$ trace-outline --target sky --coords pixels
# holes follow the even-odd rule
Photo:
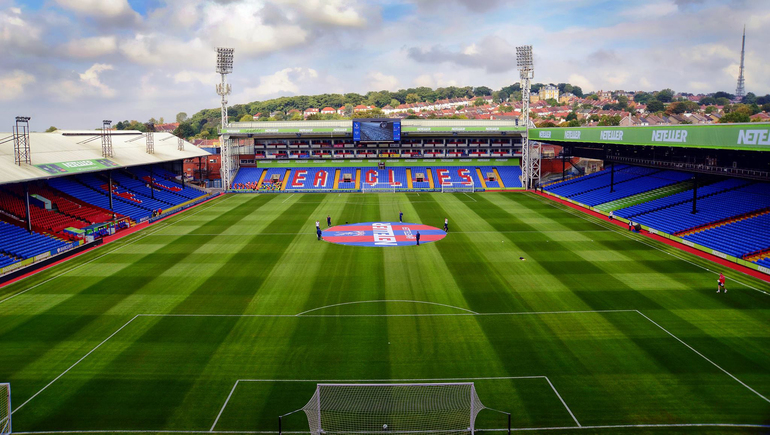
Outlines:
[[[102,119],[143,121],[154,118],[172,122],[178,112],[192,113],[220,105],[214,88],[220,77],[215,73],[216,47],[234,47],[234,72],[227,77],[232,86],[231,105],[284,96],[393,90],[418,86],[487,86],[496,89],[518,82],[515,59],[515,46],[533,45],[536,82],[550,83],[569,82],[585,90],[656,90],[668,87],[680,92],[705,93],[723,90],[734,93],[740,60],[741,32],[746,25],[746,89],[759,95],[770,93],[770,12],[767,0],[651,0],[647,1],[545,0],[0,0],[0,131],[10,127],[16,115],[30,116],[33,132],[55,126],[61,129],[100,128]]]

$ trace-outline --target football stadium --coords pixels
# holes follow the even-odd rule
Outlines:
[[[528,432],[547,433],[768,433],[770,424],[770,127],[766,124],[535,128],[526,116],[521,120],[419,120],[375,118],[329,121],[228,122],[223,92],[222,149],[215,155],[171,134],[110,129],[29,133],[29,118],[17,118],[14,131],[0,135],[0,358],[0,433],[43,434],[110,433],[304,433],[319,434]],[[185,166],[221,158],[221,189],[191,184]],[[522,70],[522,89],[529,90],[529,76]]]

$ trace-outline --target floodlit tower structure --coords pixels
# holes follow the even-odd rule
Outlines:
[[[745,95],[745,89],[744,68],[745,46],[745,25],[743,31],[741,55],[739,74],[736,91],[736,99],[742,99]]]
[[[145,133],[146,137],[146,153],[150,154],[154,154],[154,133],[149,131]]]
[[[532,48],[530,45],[516,47],[517,67],[520,73],[522,101],[522,120],[525,126],[525,134],[522,146],[522,159],[521,163],[523,184],[525,189],[529,189],[536,188],[540,177],[540,160],[541,156],[540,147],[540,143],[536,141],[530,141],[529,137],[530,117],[530,104],[531,81],[534,77],[534,70]]]
[[[232,73],[233,67],[233,57],[234,49],[217,47],[217,61],[216,72],[221,75],[221,83],[216,85],[217,94],[221,96],[221,128],[220,132],[221,148],[221,169],[222,185],[224,189],[229,188],[232,174],[235,169],[233,165],[229,140],[229,136],[224,134],[224,129],[228,126],[227,103],[227,97],[231,92],[231,87],[226,80],[226,75]]]
[[[29,123],[30,117],[18,116],[15,119],[16,123],[13,129],[14,153],[14,161],[16,165],[21,166],[22,163],[31,164],[30,134]]]
[[[111,137],[111,120],[103,120],[101,135],[102,143],[102,157],[113,157],[113,147]]]

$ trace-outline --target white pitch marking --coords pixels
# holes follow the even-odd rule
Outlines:
[[[752,388],[726,370],[689,345],[669,331],[667,330],[644,314],[637,310],[635,311],[642,316],[650,322],[672,337],[720,370],[742,385],[749,390],[754,393],[767,402],[770,403],[770,399],[769,399]]]
[[[341,383],[348,383],[403,382],[422,382],[445,381],[457,381],[496,380],[527,379],[546,379],[546,376],[540,375],[532,375],[530,376],[516,376],[506,377],[502,376],[496,377],[476,377],[454,378],[425,378],[393,379],[240,379],[236,382],[317,382],[326,383],[330,382]]]
[[[210,431],[214,431],[214,429],[220,418],[230,399],[237,387],[239,382],[241,381],[237,380],[233,386],[227,398],[220,411],[211,427]]]
[[[559,314],[607,313],[610,312],[639,312],[636,310],[596,310],[594,311],[564,311],[542,312],[522,312],[500,313],[477,313],[471,311],[467,313],[427,314],[413,314],[399,315],[400,314],[369,315],[285,315],[233,314],[158,314],[147,313],[136,315],[126,323],[119,328],[85,355],[64,371],[26,401],[11,412],[16,412],[81,362],[92,353],[132,322],[138,317],[239,317],[270,318],[283,317],[287,318],[310,317],[414,317],[470,316],[493,316],[516,315]],[[468,311],[462,308],[445,305],[447,307],[456,308],[461,310]],[[363,301],[366,302],[377,302],[375,301]],[[253,380],[241,380],[244,381],[255,381]],[[421,302],[419,301],[408,301],[411,302]],[[325,308],[324,306],[316,309]]]
[[[748,424],[714,423],[684,423],[680,424],[629,424],[607,425],[551,427],[517,428],[511,428],[511,431],[542,431],[565,430],[582,430],[644,428],[695,428],[699,427],[710,428],[726,427],[727,428],[770,428],[770,425]],[[91,434],[112,433],[133,433],[146,434],[153,433],[176,434],[211,434],[212,431],[155,430],[78,430],[76,431],[40,431],[14,432],[14,434],[28,435],[65,434],[78,434],[87,433]],[[279,431],[214,431],[212,432],[218,434],[277,434]],[[476,429],[476,432],[506,432],[508,429]],[[282,431],[282,433],[291,434],[307,434],[307,431]]]
[[[567,410],[572,418],[574,420],[578,427],[581,427],[581,425],[573,413],[554,386],[548,377],[546,376],[545,378],[548,383],[563,405]]]
[[[565,311],[525,312],[491,313],[478,313],[474,312],[462,313],[431,314],[353,315],[299,315],[266,315],[206,314],[138,314],[131,319],[53,380],[12,412],[13,414],[42,392],[132,322],[138,317],[288,317],[296,318],[301,317],[409,317],[472,316],[538,315],[547,314],[576,314],[599,313],[634,312],[638,313],[719,369],[744,386],[765,400],[770,402],[767,398],[763,396],[709,359],[639,311],[628,309],[624,310],[599,310]],[[520,377],[474,378],[448,378],[439,380],[512,379],[546,378],[560,399],[577,423],[577,421],[571,411],[550,382],[545,376],[524,376]],[[274,380],[240,379],[244,382],[315,382],[323,380]],[[400,381],[405,382],[428,381],[432,379],[407,379],[395,380],[391,379],[382,381]],[[349,380],[324,380],[328,382],[358,382]],[[126,432],[124,431],[96,431],[100,432]],[[444,305],[462,310],[469,311],[462,308]],[[327,307],[320,307],[309,311],[311,311]],[[376,301],[361,301],[365,302],[378,302]],[[421,302],[419,301],[407,301],[411,302]],[[371,382],[376,380],[366,380]]]
[[[432,302],[425,301],[405,300],[369,300],[365,301],[354,301],[335,304],[323,306],[304,311],[297,314],[296,316],[300,316],[311,312],[327,308],[349,305],[358,304],[370,303],[393,302],[402,302],[422,304],[434,305],[465,311],[472,314],[480,314],[476,312],[468,309],[467,309],[450,305]]]
[[[294,193],[293,193],[290,195],[281,202],[284,203],[286,202],[296,194]]]
[[[462,193],[469,198],[474,202],[477,202],[477,200],[476,200],[469,195],[465,192]]]
[[[142,234],[135,239],[129,242],[115,248],[90,260],[65,271],[24,290],[4,299],[0,300],[0,304],[16,297],[42,285],[70,272],[76,270],[101,258],[150,236],[166,228],[184,220],[210,208],[216,204],[212,204],[204,209],[199,210],[171,223],[165,222],[165,225],[161,225],[153,231]],[[221,204],[224,200],[217,203],[217,204]],[[148,228],[147,230],[154,229],[152,228]]]
[[[603,225],[603,221],[599,220],[595,221],[588,219],[584,213],[578,212],[566,206],[564,208],[560,208],[555,205],[549,200],[544,200],[537,196],[533,196],[543,203],[583,219],[593,224],[603,228],[607,228],[611,231],[630,239],[638,242],[688,263],[695,266],[712,273],[716,275],[717,273],[702,265],[693,262],[683,257],[662,249],[640,238],[631,237],[631,236],[622,231],[617,230],[615,226],[610,227]],[[770,296],[770,293],[764,291],[736,279],[732,278],[732,280],[756,291],[764,294]],[[735,270],[735,272],[741,273],[745,275],[742,271]],[[711,260],[698,257],[710,262]],[[673,249],[678,249],[674,247],[670,247]]]
[[[12,414],[16,412],[41,393],[51,385],[63,376],[101,346],[136,319],[140,315],[136,315],[101,342],[54,379],[15,409],[12,412]]]
[[[433,378],[411,379],[360,379],[356,380],[346,379],[251,379],[240,379],[236,381],[214,422],[210,430],[213,433],[216,425],[239,383],[242,382],[287,382],[298,383],[302,382],[319,383],[326,383],[330,382],[339,383],[376,383],[399,382],[425,382],[448,381],[468,381],[491,380],[533,379],[544,379],[546,380],[562,402],[574,420],[574,416],[571,411],[546,376],[512,376],[510,377],[482,377],[460,378]],[[575,418],[576,424],[580,425]]]

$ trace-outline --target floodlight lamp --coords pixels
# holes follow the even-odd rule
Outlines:
[[[232,73],[233,67],[233,58],[234,48],[221,48],[220,46],[217,50],[217,67],[216,72],[220,74],[228,74]]]
[[[525,46],[520,46],[516,47],[517,67],[520,71],[527,71],[533,69],[532,46],[530,44]]]
[[[18,116],[15,118],[17,122],[26,122],[30,120],[31,119],[30,117],[22,116]]]
[[[106,124],[111,124],[112,121],[110,120],[103,120],[103,123]]]

